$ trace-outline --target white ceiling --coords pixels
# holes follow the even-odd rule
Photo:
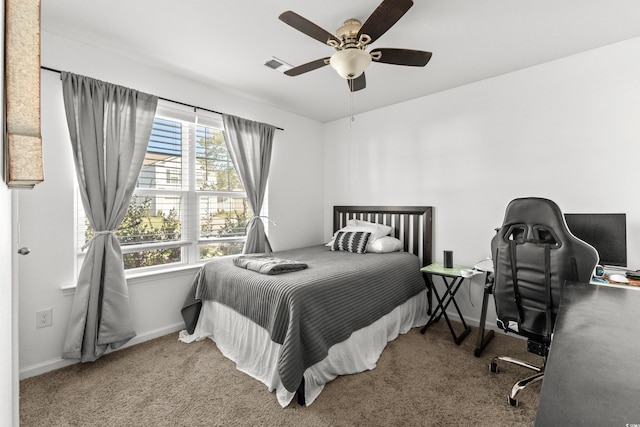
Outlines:
[[[41,4],[42,30],[126,55],[212,86],[222,87],[240,94],[319,121],[325,122],[349,116],[350,94],[346,82],[328,66],[296,77],[290,77],[266,67],[264,61],[274,56],[295,66],[332,54],[333,49],[295,30],[277,19],[281,12],[292,10],[332,33],[348,18],[356,18],[364,22],[381,0],[324,0],[318,1],[260,0],[45,0]],[[528,67],[620,41],[640,36],[640,0],[414,0],[414,6],[372,46],[416,49],[434,52],[426,68],[405,67],[378,63],[371,64],[366,72],[367,88],[353,94],[354,113],[371,110]]]

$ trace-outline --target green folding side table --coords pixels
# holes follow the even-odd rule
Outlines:
[[[466,269],[471,269],[471,267],[455,265],[451,268],[445,268],[443,264],[439,263],[434,263],[420,269],[426,279],[430,288],[436,296],[437,304],[426,325],[420,330],[423,335],[431,325],[444,317],[455,343],[460,345],[472,329],[467,324],[455,299],[455,295],[459,289],[464,280],[461,270]],[[452,303],[453,303],[464,329],[458,336],[445,309]],[[433,276],[437,276],[441,277],[446,287],[445,291],[441,297],[434,285],[433,280]]]

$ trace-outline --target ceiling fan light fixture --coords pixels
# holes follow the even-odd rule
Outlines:
[[[330,64],[340,76],[346,79],[353,79],[360,76],[371,62],[371,57],[369,53],[361,49],[355,48],[345,49],[335,52],[330,59]]]

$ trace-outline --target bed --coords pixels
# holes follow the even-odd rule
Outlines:
[[[241,261],[254,255],[226,257],[207,262],[197,274],[183,305],[182,313],[187,329],[180,332],[180,340],[186,343],[211,338],[223,355],[236,363],[237,369],[263,382],[276,396],[280,405],[285,408],[297,394],[299,404],[311,405],[326,384],[338,376],[373,369],[386,344],[411,328],[426,324],[431,306],[431,296],[419,271],[420,267],[432,263],[432,207],[334,206],[333,234],[331,243],[269,254],[277,260],[303,267],[283,274],[263,274],[246,267]]]

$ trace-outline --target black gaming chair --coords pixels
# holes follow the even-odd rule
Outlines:
[[[567,227],[561,210],[553,201],[541,198],[520,198],[511,201],[507,207],[503,223],[492,240],[491,246],[494,269],[492,291],[495,301],[498,326],[506,331],[515,333],[527,338],[527,350],[541,356],[546,360],[560,300],[562,287],[565,281],[589,282],[598,261],[598,253],[593,247],[572,235]],[[489,366],[491,372],[498,372],[497,360],[516,364],[534,370],[536,374],[515,384],[509,397],[509,404],[517,406],[516,394],[529,384],[543,380],[544,366],[540,367],[508,357],[494,357]]]

